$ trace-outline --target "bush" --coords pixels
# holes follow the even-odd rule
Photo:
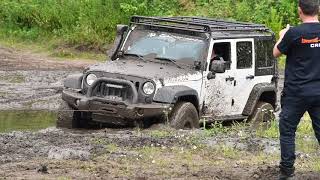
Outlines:
[[[296,14],[296,1],[286,0],[241,0],[237,1],[233,0],[45,0],[1,0],[0,11],[0,18],[1,32],[5,32],[10,35],[25,40],[38,40],[45,36],[52,38],[62,39],[64,43],[74,46],[84,46],[90,49],[100,49],[105,44],[111,43],[114,37],[116,24],[122,23],[129,24],[129,19],[132,15],[163,16],[190,15],[213,17],[255,22],[265,24],[277,32],[288,23],[294,25],[298,23],[298,19]]]

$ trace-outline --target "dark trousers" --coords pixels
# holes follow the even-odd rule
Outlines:
[[[316,137],[320,144],[320,96],[312,97],[298,97],[283,95],[281,101],[282,110],[280,114],[280,120],[279,124],[280,132],[281,159],[280,166],[290,168],[294,166],[295,158],[296,158],[295,153],[295,138],[297,127],[299,123],[305,112],[309,113],[312,120],[313,129],[314,129]]]

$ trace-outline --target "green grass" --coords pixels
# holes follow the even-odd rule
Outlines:
[[[105,61],[107,58],[107,54],[99,51],[92,51],[86,50],[82,51],[75,49],[75,47],[64,45],[64,42],[58,37],[47,37],[43,36],[42,39],[32,40],[27,40],[18,38],[20,37],[15,37],[7,33],[2,33],[0,27],[0,45],[11,48],[16,49],[27,51],[34,53],[38,53],[48,55],[48,56],[64,60],[66,59],[73,60],[86,60]]]
[[[107,58],[107,54],[105,54],[98,52],[88,52],[84,51],[84,52],[73,50],[75,49],[69,48],[60,49],[62,48],[58,49],[54,49],[50,50],[51,49],[46,50],[50,53],[50,56],[55,57],[61,58],[64,59],[83,59],[88,60],[105,61]]]
[[[285,70],[283,69],[285,69],[285,65],[286,57],[285,56],[281,56],[278,60],[279,69]]]
[[[305,153],[309,154],[311,153],[315,153],[319,152],[320,148],[319,147],[319,143],[314,139],[313,138],[311,139],[297,138],[296,142],[297,148],[297,150],[302,152]]]
[[[320,158],[318,157],[314,158],[311,160],[313,161],[312,164],[312,170],[313,168],[316,172],[320,172]]]
[[[302,137],[302,138],[306,136],[314,136],[314,131],[312,127],[312,124],[310,116],[306,113],[303,117],[298,127],[297,133],[297,137]]]
[[[119,145],[113,144],[107,144],[105,148],[106,148],[107,152],[112,153],[119,151],[121,149],[117,146]]]
[[[72,178],[68,177],[59,177],[56,179],[61,180],[72,180]]]
[[[217,151],[222,153],[224,157],[231,159],[235,159],[241,157],[241,154],[237,149],[233,148],[223,145],[221,146],[217,149],[216,149]]]
[[[124,0],[120,1],[116,0],[70,0],[66,1],[48,0],[44,1],[36,0],[2,0],[0,8],[0,40],[12,43],[14,39],[17,42],[23,42],[32,45],[33,43],[40,44],[41,48],[50,49],[57,45],[60,47],[66,45],[75,49],[85,49],[89,51],[104,53],[107,45],[113,41],[115,34],[116,24],[128,24],[132,15],[161,16],[177,16],[181,15],[194,16],[212,17],[220,19],[227,19],[253,22],[264,24],[273,29],[276,33],[287,24],[296,25],[299,21],[296,11],[297,1],[285,0],[279,2],[276,0],[264,0],[258,1],[246,0],[240,1],[226,0],[222,1],[218,0],[151,0]],[[74,57],[72,53],[58,52],[53,55],[61,56]]]
[[[313,128],[312,127],[312,123],[309,115],[306,113],[303,117],[298,127],[296,134],[296,143],[297,151],[299,151],[307,154],[320,152],[319,151],[319,144],[315,137]],[[280,134],[279,131],[278,121],[273,121],[271,124],[270,128],[266,130],[261,130],[257,131],[257,136],[265,138],[279,139]]]
[[[300,123],[297,130],[297,136],[298,138],[302,138],[308,136],[314,136],[314,132],[312,127],[312,123],[309,115],[307,114],[305,114],[300,122]],[[270,138],[279,138],[280,134],[279,135],[279,130],[278,121],[272,121],[270,126],[271,127],[266,130],[261,130],[257,131],[257,135],[261,137]]]
[[[241,122],[241,123],[234,121],[236,122],[231,122],[233,123],[227,126],[222,122],[216,122],[209,124],[211,125],[206,125],[204,128],[205,135],[209,137],[214,136],[220,134],[227,134],[231,132],[240,131],[246,129],[248,127],[246,123],[245,122]]]
[[[104,139],[98,138],[94,138],[90,140],[92,141],[91,142],[97,145],[106,145],[106,148],[108,144]]]
[[[225,127],[222,122],[217,122],[213,123],[206,127],[206,125],[204,125],[204,130],[205,136],[210,137],[214,136],[218,134],[221,134],[229,132],[231,130],[230,127]]]
[[[279,130],[278,121],[274,121],[276,120],[272,121],[269,128],[267,129],[259,129],[256,131],[257,135],[257,136],[265,138],[269,138],[278,139],[280,135]]]
[[[147,133],[149,134],[149,135],[154,138],[163,138],[175,136],[173,135],[176,133],[171,130],[153,130]]]

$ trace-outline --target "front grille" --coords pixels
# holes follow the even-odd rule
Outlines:
[[[105,82],[100,82],[102,83],[97,84],[93,91],[92,96],[95,96],[103,98],[114,101],[132,101],[133,97],[133,93],[129,85],[117,84]]]

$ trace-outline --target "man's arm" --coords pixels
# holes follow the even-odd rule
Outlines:
[[[276,58],[280,57],[282,54],[278,48],[278,46],[282,40],[283,39],[279,39],[275,45],[273,49],[273,56]]]
[[[275,58],[276,58],[280,57],[283,53],[280,51],[278,47],[279,45],[282,41],[285,35],[289,29],[290,27],[288,24],[286,28],[281,30],[279,33],[279,39],[275,45],[273,49],[273,54]]]

